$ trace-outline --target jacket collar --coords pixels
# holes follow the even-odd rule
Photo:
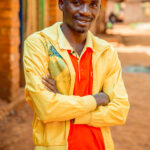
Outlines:
[[[58,22],[53,25],[49,27],[44,29],[45,30],[40,31],[41,35],[45,37],[50,40],[51,43],[55,45],[56,43],[59,46],[60,50],[69,50],[67,49],[73,50],[73,49],[65,37],[62,31],[61,30],[60,25],[61,27],[62,22]],[[88,31],[86,44],[84,48],[85,49],[86,47],[90,47],[94,52],[102,52],[109,48],[110,46],[107,42],[99,38],[98,38],[95,36],[89,31]]]

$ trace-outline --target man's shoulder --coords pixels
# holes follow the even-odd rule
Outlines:
[[[106,49],[113,52],[114,50],[113,46],[107,41],[91,33],[92,40],[94,49],[99,52],[103,50],[107,50]]]
[[[40,41],[45,39],[49,39],[49,38],[53,40],[57,39],[57,28],[59,23],[55,23],[54,25],[47,27],[42,30],[35,32],[28,36],[25,41],[27,40],[30,41],[39,41],[40,39]]]
[[[40,34],[40,31],[36,32],[35,32],[29,35],[25,40],[26,41],[35,41],[36,39],[36,41],[42,38]]]
[[[105,40],[93,34],[92,35],[92,39],[93,37],[94,44],[98,44],[104,46],[108,46],[109,45],[110,47],[110,44]]]

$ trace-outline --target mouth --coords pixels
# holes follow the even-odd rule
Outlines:
[[[82,26],[86,26],[90,24],[91,22],[91,20],[83,19],[75,19],[76,22]]]
[[[92,19],[91,18],[77,17],[75,18],[74,18],[77,23],[82,26],[86,26],[90,24],[92,21]]]

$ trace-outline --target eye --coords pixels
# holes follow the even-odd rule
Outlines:
[[[90,6],[95,8],[99,6],[98,5],[96,2],[92,2],[90,5]]]
[[[75,0],[71,2],[75,5],[80,5],[79,1],[77,0]]]

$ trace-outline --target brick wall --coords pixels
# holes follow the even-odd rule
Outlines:
[[[19,10],[19,0],[1,0],[0,3],[0,98],[5,99],[10,101],[10,100],[16,96],[19,88],[19,47],[18,49],[19,43],[19,20],[18,16]]]

